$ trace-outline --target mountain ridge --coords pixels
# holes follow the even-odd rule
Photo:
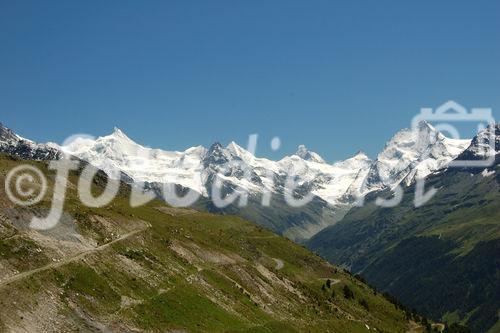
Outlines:
[[[496,124],[479,133],[468,148],[456,158],[461,161],[485,160],[484,147],[492,145],[484,140],[494,134],[496,159],[491,166],[473,167],[466,164],[444,168],[425,177],[425,188],[434,188],[438,191],[425,205],[416,208],[414,204],[415,182],[404,189],[400,205],[388,208],[376,206],[375,197],[389,197],[392,193],[381,191],[368,196],[363,207],[352,208],[341,221],[322,230],[306,242],[307,247],[323,256],[333,263],[347,267],[355,273],[361,274],[367,281],[383,291],[387,291],[408,305],[436,320],[466,324],[475,332],[497,332],[500,322],[498,314],[500,307],[500,264],[500,162],[499,158],[500,144],[500,125]]]
[[[307,239],[326,226],[336,223],[353,204],[356,198],[384,188],[392,188],[404,182],[407,186],[416,176],[420,177],[442,168],[468,145],[468,141],[447,139],[427,123],[421,123],[418,129],[402,129],[386,145],[375,161],[360,151],[348,159],[329,164],[318,154],[307,149],[304,145],[300,145],[296,153],[276,161],[256,156],[236,143],[231,141],[226,147],[217,142],[207,148],[200,146],[189,148],[184,151],[169,151],[151,148],[138,144],[117,128],[109,135],[95,139],[77,138],[64,146],[50,145],[51,149],[55,148],[84,160],[103,170],[115,178],[127,175],[132,182],[143,182],[156,189],[156,193],[161,194],[162,184],[174,184],[184,190],[190,189],[209,199],[212,195],[211,188],[218,178],[222,183],[222,193],[226,195],[235,191],[245,191],[249,194],[252,207],[245,210],[245,217],[296,240]],[[285,209],[285,192],[289,178],[294,178],[295,185],[294,196],[301,199],[310,193],[314,199],[306,205],[307,215]],[[280,217],[283,225],[275,226],[276,221],[271,221],[273,214],[265,207],[258,207],[266,193],[271,193],[277,205],[281,206],[285,214]],[[229,211],[238,213],[237,207],[222,208],[204,203],[197,206],[221,213]],[[429,150],[432,154],[424,157],[424,153]],[[425,146],[419,146],[421,136]],[[394,178],[387,181],[387,174]]]

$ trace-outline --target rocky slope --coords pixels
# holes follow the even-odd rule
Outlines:
[[[58,159],[61,154],[58,148],[43,144],[38,144],[17,135],[11,130],[0,123],[0,151],[19,158],[37,160],[51,160]]]
[[[0,331],[11,332],[293,332],[404,332],[409,326],[406,314],[361,282],[290,241],[234,216],[211,215],[190,210],[169,207],[159,200],[138,208],[129,208],[129,187],[123,183],[118,197],[104,208],[87,208],[78,201],[76,190],[79,174],[73,172],[70,176],[63,217],[57,227],[40,233],[27,227],[31,216],[45,216],[50,206],[50,194],[36,206],[22,207],[12,204],[0,186]],[[7,171],[23,163],[30,163],[51,176],[44,162],[17,161],[9,156],[0,156],[0,182],[4,182]],[[94,191],[100,192],[107,177],[102,172],[93,181]],[[49,178],[49,187],[53,186],[53,175]]]

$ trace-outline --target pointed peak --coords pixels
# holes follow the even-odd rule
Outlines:
[[[489,124],[480,130],[477,134],[478,135],[482,133],[491,133],[493,132],[498,133],[499,130],[500,132],[500,123],[491,123]]]
[[[253,153],[239,145],[236,142],[232,141],[227,145],[226,149],[230,152],[230,153],[239,157],[246,156],[254,155],[254,153]]]
[[[387,149],[401,144],[405,142],[408,144],[411,142],[418,141],[421,143],[429,140],[424,139],[434,138],[441,135],[429,122],[424,120],[412,125],[410,128],[404,128],[398,131],[385,143],[384,148],[382,152]],[[421,138],[419,140],[414,138]]]
[[[245,149],[243,148],[236,143],[235,141],[231,141],[227,146],[226,148],[233,149]]]
[[[297,148],[297,150],[295,154],[298,156],[303,158],[308,152],[308,150],[306,146],[304,145],[299,145]]]
[[[210,147],[204,158],[203,162],[205,167],[207,167],[211,165],[221,165],[229,161],[230,154],[227,153],[220,142],[214,142]]]
[[[243,148],[236,143],[235,141],[231,141],[226,147],[227,150],[231,153],[236,155],[240,155],[244,150],[244,148]]]
[[[124,136],[126,136],[122,130],[115,126],[113,130],[113,135]]]
[[[433,134],[437,133],[442,135],[432,124],[425,120],[423,120],[419,122],[417,126],[417,130],[420,132],[430,133]]]
[[[370,159],[368,155],[362,150],[358,150],[354,156],[351,158],[357,158]]]
[[[408,133],[416,133],[427,132],[429,133],[434,132],[438,132],[433,126],[432,124],[425,120],[422,120],[417,123],[413,124],[409,127],[400,129],[392,136],[391,140],[398,138],[398,137],[408,135]]]
[[[497,122],[496,124],[491,124],[483,129],[472,139],[470,144],[464,152],[457,158],[460,160],[467,160],[467,158],[473,160],[484,159],[488,157],[500,155],[500,126]],[[495,163],[498,163],[498,156],[497,158]]]
[[[308,150],[308,148],[304,145],[299,145],[295,154],[297,156],[303,159],[304,160],[310,161],[318,163],[326,163],[322,157],[316,153]]]
[[[432,132],[436,131],[436,130],[433,125],[426,121],[427,120],[423,120],[419,122],[417,126],[417,129],[421,131],[424,130],[428,131],[432,131]]]
[[[4,124],[0,122],[0,140],[3,141],[17,141],[21,138],[19,136],[14,133],[11,129],[3,125]]]
[[[358,150],[355,154],[345,160],[346,161],[371,161],[371,158],[362,150]]]
[[[128,141],[135,143],[135,142],[126,135],[122,130],[115,126],[113,130],[113,133],[108,136],[113,138],[120,139]]]
[[[189,148],[184,151],[184,153],[196,153],[201,155],[206,153],[207,151],[207,150],[204,146],[200,145],[196,146],[194,146]]]
[[[209,152],[218,151],[222,150],[223,148],[222,144],[219,142],[217,141],[213,143],[209,148]]]

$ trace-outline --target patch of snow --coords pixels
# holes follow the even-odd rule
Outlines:
[[[488,169],[484,169],[481,174],[484,178],[486,178],[494,175],[495,174],[495,170],[493,170],[489,171]]]

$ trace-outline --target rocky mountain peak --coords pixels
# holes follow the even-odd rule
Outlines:
[[[466,160],[474,161],[487,159],[488,157],[495,156],[495,163],[493,164],[498,164],[500,161],[500,124],[499,123],[495,124],[492,124],[481,131],[473,138],[470,145],[457,159],[461,161],[468,161]],[[491,141],[494,140],[494,143]],[[494,150],[492,149],[494,146]]]
[[[57,149],[45,144],[37,144],[31,141],[23,139],[11,130],[0,123],[0,151],[9,155],[18,157],[23,159],[42,160],[50,160],[59,159],[62,155],[60,151]]]
[[[297,156],[307,161],[310,161],[320,163],[326,163],[324,159],[318,154],[309,150],[305,145],[299,145],[295,154]]]
[[[210,154],[218,151],[222,151],[223,149],[223,145],[219,142],[214,142],[209,148],[208,153]]]
[[[109,137],[111,137],[117,140],[121,141],[128,142],[136,144],[133,140],[124,133],[120,128],[116,127],[114,127],[113,132]]]
[[[214,142],[210,147],[203,161],[204,166],[207,167],[211,165],[222,165],[230,161],[230,155],[224,148],[220,142]]]
[[[355,155],[350,158],[351,159],[366,160],[370,160],[369,156],[362,150],[359,150]]]
[[[0,141],[9,142],[16,142],[20,140],[18,136],[10,129],[6,127],[0,122]]]

